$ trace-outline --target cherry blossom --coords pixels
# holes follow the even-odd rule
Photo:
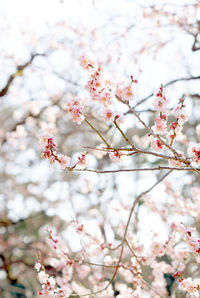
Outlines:
[[[87,152],[83,152],[79,157],[78,155],[78,160],[77,164],[81,166],[86,166],[88,162],[88,153]]]
[[[55,140],[53,136],[41,136],[39,141],[42,146],[44,150],[41,156],[44,159],[48,159],[50,163],[50,164],[54,163],[56,158],[55,157],[56,145]]]
[[[162,142],[158,139],[157,138],[153,138],[151,141],[151,145],[153,149],[157,152],[158,152],[162,151],[164,146],[163,146]]]
[[[133,84],[131,83],[127,85],[123,84],[124,85],[118,85],[115,92],[116,96],[123,102],[130,101],[128,100],[133,99],[134,93],[133,88]]]
[[[196,297],[199,297],[200,285],[200,281],[196,281],[189,277],[190,278],[184,279],[180,282],[180,286],[183,290]]]
[[[153,107],[155,110],[160,112],[165,113],[167,112],[168,101],[165,96],[164,93],[164,91],[162,85],[156,93],[155,92],[155,97],[153,103]]]
[[[189,157],[191,157],[194,162],[198,164],[200,163],[200,144],[196,143],[197,144],[190,144],[189,148],[188,146],[188,152],[187,150]]]
[[[58,155],[58,160],[60,164],[62,169],[64,169],[69,166],[70,160],[70,158],[68,156],[61,154]]]
[[[167,129],[166,116],[162,115],[161,117],[157,117],[155,120],[155,126],[152,127],[152,128],[156,134],[165,134],[167,131]]]
[[[106,108],[103,112],[103,116],[106,122],[113,122],[115,117],[115,113],[110,109]]]
[[[78,124],[79,125],[83,122],[85,118],[83,114],[82,114],[84,107],[81,103],[80,100],[71,100],[73,101],[68,101],[67,105],[68,109],[68,110],[70,113],[72,121]]]
[[[84,55],[80,56],[80,63],[81,67],[87,70],[91,70],[90,69],[95,67],[95,63],[96,63],[94,59],[90,56],[89,56]]]
[[[124,155],[119,151],[118,150],[114,150],[114,151],[109,153],[109,156],[111,160],[115,162],[119,162],[123,160],[124,159]]]

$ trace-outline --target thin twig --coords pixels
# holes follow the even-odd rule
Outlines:
[[[85,118],[84,121],[96,132],[105,144],[109,147],[110,147],[110,146],[106,140],[105,139],[95,127]]]

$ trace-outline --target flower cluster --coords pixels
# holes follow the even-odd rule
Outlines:
[[[170,133],[169,137],[171,141],[171,145],[175,138],[181,131],[185,122],[187,121],[186,111],[185,110],[184,99],[180,98],[179,101],[178,106],[173,110],[173,114],[176,119],[175,121],[171,123],[170,128]]]
[[[159,89],[155,94],[153,105],[154,109],[159,112],[159,116],[156,117],[154,121],[154,126],[151,126],[155,136],[151,139],[151,145],[154,150],[158,152],[162,151],[166,147],[164,143],[169,141],[171,147],[176,137],[181,135],[181,131],[185,122],[187,119],[184,102],[184,99],[179,99],[178,105],[173,109],[172,113],[176,120],[170,123],[169,130],[167,126],[168,119],[167,115],[171,113],[167,108],[169,101],[164,94],[164,89],[162,85]],[[180,161],[177,161],[172,159],[168,161],[172,166],[179,167],[183,165]],[[179,152],[179,157],[183,157],[183,152]],[[170,156],[173,157],[175,156],[170,153]],[[159,136],[163,135],[164,139]],[[157,136],[156,138],[155,133]]]
[[[180,283],[180,287],[185,291],[191,295],[197,297],[199,297],[200,295],[200,280],[194,280],[191,278],[186,278],[188,279],[183,279]]]
[[[167,131],[167,119],[166,115],[161,113],[161,115],[155,119],[155,126],[152,127],[152,128],[155,132],[157,134],[165,134]]]
[[[177,231],[180,233],[183,238],[187,243],[192,250],[194,252],[198,254],[200,254],[200,240],[198,240],[193,237],[192,236],[192,232],[196,231],[195,230],[194,228],[187,228],[182,224],[176,226]]]
[[[53,136],[47,136],[43,135],[45,136],[40,136],[39,141],[40,145],[42,146],[44,150],[41,156],[42,158],[47,159],[48,159],[51,164],[55,162],[55,160],[59,163],[62,169],[64,169],[67,167],[69,167],[70,159],[68,156],[61,154],[57,155],[56,149],[57,151],[57,149],[55,140]]]
[[[83,122],[85,118],[83,114],[82,113],[82,112],[84,108],[84,107],[79,100],[72,100],[67,103],[68,110],[70,113],[72,121],[78,124],[79,125]]]
[[[155,93],[155,97],[153,102],[153,106],[155,110],[160,112],[162,113],[166,113],[167,111],[167,107],[169,102],[166,98],[165,94],[164,93],[164,89],[162,85],[161,86],[157,92]]]
[[[45,271],[45,269],[43,265],[38,261],[35,265],[35,269],[37,270],[38,274],[38,279],[39,281],[42,285],[42,290],[38,292],[38,295],[42,297],[56,298],[55,297],[55,288],[56,284],[55,280],[52,276],[50,277]]]
[[[199,143],[197,144],[191,144],[188,149],[188,153],[189,157],[191,157],[194,162],[198,164],[200,163],[200,145]]]
[[[51,164],[54,163],[56,158],[55,157],[54,151],[56,150],[56,145],[54,137],[50,136],[41,136],[39,140],[40,145],[44,148],[44,150],[41,156],[42,158],[47,159],[48,159]]]
[[[101,66],[98,66],[97,69],[95,68],[92,69],[92,74],[91,72],[90,78],[86,86],[86,88],[90,94],[92,100],[99,102],[105,105],[106,106],[111,105],[112,101],[112,91],[110,88],[110,81],[105,79],[103,74],[103,70]]]

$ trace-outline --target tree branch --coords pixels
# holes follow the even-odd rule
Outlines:
[[[200,79],[200,75],[198,76],[194,76],[186,78],[181,78],[175,79],[165,84],[164,87],[166,87],[178,82],[183,81],[197,80]],[[135,108],[143,103],[154,95],[154,93],[152,93],[137,103],[134,107]]]
[[[16,77],[22,75],[24,69],[30,65],[36,56],[44,56],[44,54],[34,53],[36,54],[32,54],[30,59],[29,60],[29,61],[22,65],[18,65],[17,68],[16,72],[9,77],[7,82],[5,86],[0,92],[0,97],[2,97],[6,95],[9,89],[11,84]]]

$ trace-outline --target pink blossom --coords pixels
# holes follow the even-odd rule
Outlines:
[[[110,92],[106,90],[104,90],[104,91],[98,94],[98,99],[95,99],[101,103],[103,103],[105,105],[111,105],[112,101],[112,96],[111,92]]]
[[[178,106],[178,108],[177,106],[174,110],[174,115],[177,120],[178,120],[180,126],[181,125],[186,121],[187,121],[187,119],[186,112],[184,108]]]
[[[157,111],[161,112],[166,113],[167,109],[167,103],[166,99],[164,99],[161,97],[156,97],[154,100],[153,104],[153,108]]]
[[[52,164],[55,162],[55,156],[51,155],[52,156],[49,156],[48,160],[49,158],[49,163]]]
[[[128,85],[121,85],[117,86],[116,90],[115,91],[116,96],[123,102],[129,101],[129,100],[133,98],[134,94],[133,89],[133,85],[132,83]]]
[[[156,93],[155,92],[155,97],[153,102],[153,106],[155,110],[163,113],[166,113],[167,109],[168,101],[165,96],[164,93],[164,91],[162,85]]]
[[[195,295],[193,296],[199,297],[199,290],[198,292],[200,285],[200,284],[195,281],[191,278],[189,276],[189,278],[182,280],[180,284],[181,288],[190,294]]]
[[[62,154],[59,154],[58,157],[58,159],[62,169],[64,169],[69,166],[70,160],[71,159],[67,156]]]
[[[106,106],[110,105],[112,102],[112,92],[109,86],[110,81],[106,80],[103,75],[103,69],[100,67],[98,67],[98,69],[93,71],[88,82],[86,86],[86,88],[90,94],[92,100],[99,102],[105,105]]]
[[[151,145],[154,150],[158,152],[162,151],[163,147],[163,145],[161,141],[159,139],[153,138],[151,141]]]
[[[156,256],[160,256],[164,254],[164,250],[163,246],[160,242],[154,241],[151,246],[151,253]]]
[[[56,283],[54,277],[52,277],[52,276],[48,278],[48,282],[50,287],[53,288],[55,287]]]
[[[56,145],[54,137],[50,136],[49,137],[47,136],[41,136],[39,141],[42,146],[43,146],[44,150],[41,156],[41,157],[45,159],[49,159],[49,161],[51,164],[55,162],[55,157],[54,153],[56,149]]]
[[[200,162],[200,144],[198,143],[199,144],[195,143],[197,144],[191,144],[189,147],[187,152],[188,152],[189,157],[191,157],[193,161],[197,163],[198,165]]]
[[[87,155],[88,153],[87,152],[83,152],[79,157],[78,155],[78,160],[77,164],[79,165],[86,166],[88,161],[87,159]]]
[[[51,290],[44,288],[46,289],[42,289],[44,290],[38,292],[38,295],[44,298],[55,298],[56,297],[53,290]]]
[[[112,161],[118,162],[122,161],[124,156],[123,156],[122,152],[121,152],[118,150],[114,150],[114,151],[109,153],[109,156]]]
[[[152,128],[156,134],[162,134],[166,133],[167,129],[167,127],[166,120],[161,117],[157,117],[155,120],[155,126],[152,127]]]
[[[39,138],[39,144],[44,148],[50,144],[53,146],[51,147],[56,147],[56,145],[54,137],[50,135],[41,135]]]
[[[200,240],[197,240],[196,243],[195,247],[195,251],[199,254],[200,254]]]
[[[106,122],[113,122],[115,117],[115,113],[110,109],[106,108],[103,112],[103,116]]]
[[[83,112],[84,107],[80,102],[79,100],[73,100],[67,103],[68,109],[68,110],[70,113],[72,121],[78,124],[79,126],[85,118],[83,114],[82,115],[82,110]]]
[[[82,67],[87,70],[91,69],[89,68],[94,68],[95,66],[95,62],[93,58],[89,57],[85,56],[87,55],[82,55],[79,60],[80,62],[81,67]]]

